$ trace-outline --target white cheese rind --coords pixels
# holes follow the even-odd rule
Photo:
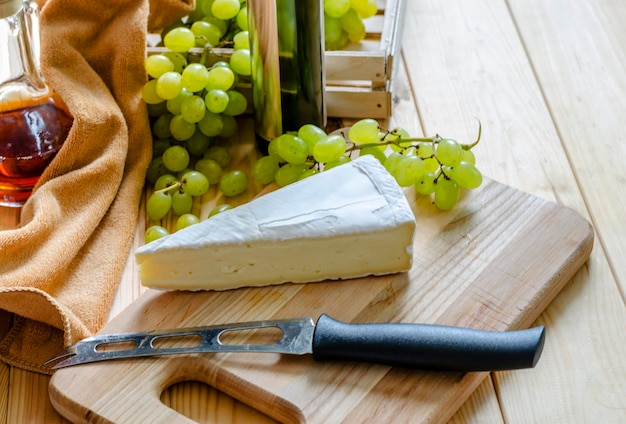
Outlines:
[[[406,271],[411,267],[415,219],[402,190],[379,162],[371,156],[364,156],[349,163],[285,187],[139,248],[135,253],[142,282],[146,286],[165,289],[198,290],[221,290],[247,286],[257,286],[293,282],[303,283],[331,279],[341,279]]]

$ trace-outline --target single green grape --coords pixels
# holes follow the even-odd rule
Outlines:
[[[415,191],[420,194],[425,195],[429,195],[433,193],[435,189],[435,183],[436,174],[432,172],[425,172],[422,176],[415,184]]]
[[[149,105],[153,105],[160,104],[166,100],[160,96],[157,91],[157,86],[158,80],[154,79],[149,81],[143,86],[142,91],[142,98],[145,103]]]
[[[172,209],[176,215],[180,216],[185,214],[190,213],[193,205],[193,198],[190,194],[185,192],[181,190],[175,190],[171,196],[171,205]]]
[[[183,87],[187,90],[191,92],[197,92],[204,89],[209,79],[209,72],[207,68],[203,65],[198,63],[192,63],[187,66],[183,71],[181,75],[181,80]]]
[[[174,52],[183,53],[187,52],[195,46],[195,36],[192,31],[188,28],[181,26],[173,29],[167,32],[163,39],[164,46],[170,50]]]
[[[230,58],[230,62],[231,66],[235,73],[240,75],[247,76],[251,75],[251,58],[249,49],[242,48],[233,52]]]
[[[184,174],[180,180],[183,190],[191,195],[195,197],[200,196],[204,194],[208,191],[209,187],[209,182],[206,176],[200,172],[196,171],[189,171]]]
[[[293,183],[299,180],[302,173],[306,172],[309,168],[303,164],[285,164],[279,168],[275,175],[275,180],[277,184],[281,187],[283,187]]]
[[[454,166],[461,160],[462,148],[460,144],[454,140],[450,139],[443,139],[436,143],[435,152],[436,157],[442,165]]]
[[[216,184],[220,181],[222,174],[222,168],[215,160],[207,158],[202,158],[195,163],[194,170],[202,173],[207,179],[210,184]]]
[[[256,161],[253,165],[251,171],[251,178],[259,184],[265,185],[270,183],[274,181],[275,175],[279,168],[279,164],[275,158],[271,156],[263,156]]]
[[[204,116],[197,124],[198,129],[205,135],[209,137],[214,137],[220,135],[223,130],[224,125],[223,116],[209,111],[207,111]]]
[[[176,224],[176,229],[177,231],[198,223],[200,222],[199,218],[195,215],[191,213],[187,213],[178,217]]]
[[[167,72],[174,71],[174,64],[167,56],[160,54],[149,55],[145,60],[144,65],[146,71],[148,75],[154,78],[160,77],[163,73]]]
[[[222,168],[226,168],[230,164],[231,158],[230,154],[229,149],[224,146],[218,146],[212,146],[207,150],[203,156],[204,158],[211,159],[218,163]]]
[[[162,115],[154,121],[152,128],[152,134],[158,138],[165,139],[171,137],[170,124],[171,118],[172,120],[173,115],[169,113]]]
[[[404,156],[398,163],[394,176],[401,187],[408,187],[415,184],[423,175],[425,171],[423,160],[417,156],[413,155],[411,156]]]
[[[206,105],[204,101],[201,97],[196,95],[192,95],[184,100],[181,105],[181,111],[180,116],[186,121],[194,124],[198,122],[203,118],[206,113],[207,109]],[[190,130],[192,136],[195,131],[195,126],[192,133]],[[182,139],[185,140],[191,136]],[[175,138],[180,139],[175,136]]]
[[[278,143],[276,141],[278,137],[276,137],[269,142],[267,147],[268,155],[274,158],[278,162],[284,162],[284,159],[279,155],[277,151],[277,147]]]
[[[440,165],[436,158],[432,157],[428,157],[430,158],[423,159],[425,167],[426,172],[436,172],[440,167]]]
[[[420,158],[425,159],[430,158],[434,156],[434,151],[433,144],[429,142],[421,142],[417,144],[417,154]]]
[[[189,153],[187,151],[184,147],[178,145],[174,145],[169,148],[163,153],[162,157],[163,163],[167,169],[172,172],[178,172],[184,170],[189,165],[190,159]]]
[[[297,164],[301,164],[305,162],[309,155],[308,145],[302,139],[295,135],[287,133],[279,136],[275,139],[276,147],[276,151],[281,158],[288,163]]]
[[[248,10],[247,6],[242,6],[239,12],[236,17],[236,23],[239,28],[243,31],[248,31]]]
[[[221,29],[216,25],[210,22],[204,20],[200,20],[195,22],[191,25],[190,29],[194,34],[196,38],[195,41],[197,47],[205,47],[207,44],[211,47],[216,47],[218,46],[223,35],[224,35]]]
[[[335,18],[339,18],[350,10],[351,4],[350,0],[324,0],[323,7],[324,5],[324,12],[329,16]]]
[[[190,138],[185,141],[185,147],[189,154],[196,157],[201,157],[207,150],[211,143],[211,138],[202,133],[202,131],[196,131]]]
[[[240,4],[239,0],[213,0],[211,7],[211,13],[217,18],[224,20],[228,20],[232,19],[236,17],[240,10]]]
[[[248,31],[242,31],[240,32],[239,32],[233,37],[234,47],[235,50],[245,49],[249,50],[250,46],[249,41],[249,35]]]
[[[170,234],[169,233],[167,229],[161,226],[157,225],[153,225],[148,228],[145,233],[145,243],[149,243],[153,241],[166,236]]]
[[[206,107],[210,112],[215,113],[221,113],[225,111],[229,103],[230,98],[226,91],[218,89],[212,89],[206,93],[205,98]]]
[[[326,137],[315,144],[313,151],[314,158],[317,162],[326,163],[336,160],[345,153],[347,146],[345,138],[342,135],[334,134]]]
[[[367,19],[377,14],[378,8],[377,4],[375,0],[351,0],[351,4],[352,8],[356,10],[358,14],[362,19]]]
[[[223,175],[220,181],[220,189],[223,194],[228,197],[237,195],[243,193],[247,189],[248,185],[248,178],[247,174],[242,171],[238,170],[233,170]]]
[[[154,192],[148,199],[146,206],[147,213],[150,220],[155,221],[161,220],[169,211],[172,205],[172,197],[168,193],[162,192]]]
[[[373,119],[363,119],[358,121],[351,126],[348,131],[348,138],[353,142],[358,145],[359,144],[374,143],[378,140],[379,128],[378,122]]]
[[[175,115],[170,122],[170,130],[173,138],[179,141],[184,141],[192,137],[196,130],[196,124],[192,122],[187,121],[182,115]]]
[[[227,106],[223,112],[225,115],[236,116],[243,114],[247,108],[247,100],[245,96],[241,93],[235,90],[227,90],[228,99],[229,97]]]
[[[434,202],[437,207],[442,210],[450,210],[456,205],[460,197],[460,189],[458,185],[455,181],[444,178],[439,178],[435,184],[434,195]]]
[[[205,86],[206,91],[207,90],[217,89],[221,90],[226,91],[232,88],[234,84],[235,80],[235,75],[233,71],[227,63],[226,66],[215,66],[218,64],[214,64],[212,68],[208,71],[208,80]]]
[[[472,189],[479,187],[482,183],[483,178],[481,173],[471,162],[461,161],[451,169],[449,175],[461,188]]]
[[[164,174],[159,177],[154,184],[154,189],[155,191],[159,191],[171,186],[177,182],[178,181],[176,177],[177,176],[175,176],[171,174]]]
[[[165,100],[173,99],[180,94],[183,88],[182,81],[182,77],[180,73],[174,72],[164,72],[156,81],[156,92],[158,96]]]
[[[337,50],[341,48],[343,43],[344,35],[347,41],[347,33],[344,32],[339,19],[331,17],[332,16],[325,15],[324,20],[324,26],[325,44],[327,50]]]

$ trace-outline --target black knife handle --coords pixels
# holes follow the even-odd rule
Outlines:
[[[525,330],[498,332],[439,325],[394,323],[349,324],[335,320],[324,314],[318,319],[313,336],[313,354],[315,360],[348,360],[430,370],[469,371],[492,371],[531,368],[535,366],[541,354],[545,338],[545,328],[541,326]]]

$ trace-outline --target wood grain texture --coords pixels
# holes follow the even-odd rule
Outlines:
[[[558,334],[555,342],[547,344],[544,353],[545,366],[532,373],[494,373],[494,385],[505,419],[518,422],[622,422],[626,412],[626,344],[615,339],[624,334],[626,316],[623,285],[624,271],[605,255],[605,249],[617,257],[624,246],[621,235],[626,227],[621,199],[609,204],[615,193],[623,190],[623,168],[606,166],[621,156],[623,131],[615,118],[623,109],[624,88],[619,69],[624,66],[623,51],[616,47],[616,41],[624,38],[624,27],[617,24],[625,6],[614,2],[582,2],[571,8],[566,2],[494,2],[469,0],[450,2],[422,1],[409,3],[404,38],[414,40],[422,47],[419,53],[405,55],[410,82],[425,132],[437,131],[472,136],[473,122],[457,118],[477,116],[483,122],[483,139],[475,150],[487,175],[543,198],[568,206],[611,230],[598,232],[598,241],[588,264],[550,305],[539,320]]]
[[[162,292],[150,290],[105,326],[102,332],[117,332],[205,325],[229,322],[329,314],[337,319],[350,322],[409,322],[434,323],[501,331],[528,327],[587,259],[593,245],[593,231],[586,221],[573,211],[487,179],[482,187],[467,195],[457,209],[446,213],[438,211],[427,198],[416,197],[411,188],[405,191],[418,221],[413,268],[409,272],[388,276],[300,285],[293,284],[219,292]],[[173,383],[186,380],[202,381],[281,422],[354,422],[416,419],[421,422],[441,422],[449,418],[488,374],[484,373],[437,373],[351,363],[316,363],[310,358],[251,353],[247,354],[211,354],[124,360],[73,367],[57,371],[50,382],[50,395],[55,408],[71,420],[79,421],[88,417],[117,422],[168,422],[185,419],[173,415],[159,400],[162,392]]]
[[[533,370],[491,374],[450,420],[458,424],[512,422],[622,423],[626,414],[626,342],[623,337],[626,318],[623,256],[625,226],[623,200],[614,196],[622,191],[626,177],[618,159],[624,156],[623,102],[626,97],[623,75],[625,67],[624,2],[610,0],[570,2],[565,1],[469,0],[407,0],[403,42],[402,91],[395,94],[391,124],[404,126],[413,134],[439,133],[466,141],[476,134],[475,116],[483,123],[483,142],[475,149],[479,166],[489,177],[537,196],[568,206],[590,219],[596,229],[596,243],[588,262],[570,281],[535,323],[547,325],[549,338],[538,366]],[[250,408],[204,383],[180,382],[164,392],[163,402],[200,423],[265,422],[269,419],[246,415]],[[0,369],[0,423],[68,423],[50,408],[24,408],[25,401],[40,405],[48,401],[48,378],[25,378],[28,373],[2,365]],[[114,317],[145,290],[138,283],[131,260],[110,315]],[[15,228],[19,222],[19,210],[0,208],[0,230]],[[211,399],[209,406],[197,404],[195,400]]]

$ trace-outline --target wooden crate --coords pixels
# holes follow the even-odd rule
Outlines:
[[[405,0],[379,0],[379,10],[377,15],[365,20],[367,32],[366,39],[357,44],[351,45],[340,51],[327,51],[325,56],[326,70],[326,96],[328,115],[332,117],[351,118],[366,118],[385,119],[391,115],[394,76],[397,66],[394,61],[400,62],[403,20]]]
[[[338,118],[363,118],[386,119],[391,115],[394,77],[398,66],[395,62],[400,61],[402,30],[405,0],[378,0],[379,9],[378,14],[364,21],[367,33],[365,40],[348,46],[342,50],[325,52],[326,80],[326,100],[328,116]],[[228,59],[233,50],[226,48],[214,48],[206,58],[208,64]],[[152,34],[149,38],[148,54],[154,54],[163,51],[163,47],[156,47],[161,38]],[[243,81],[238,88],[250,99],[250,82]],[[197,60],[203,53],[202,49],[191,49],[190,60]]]

